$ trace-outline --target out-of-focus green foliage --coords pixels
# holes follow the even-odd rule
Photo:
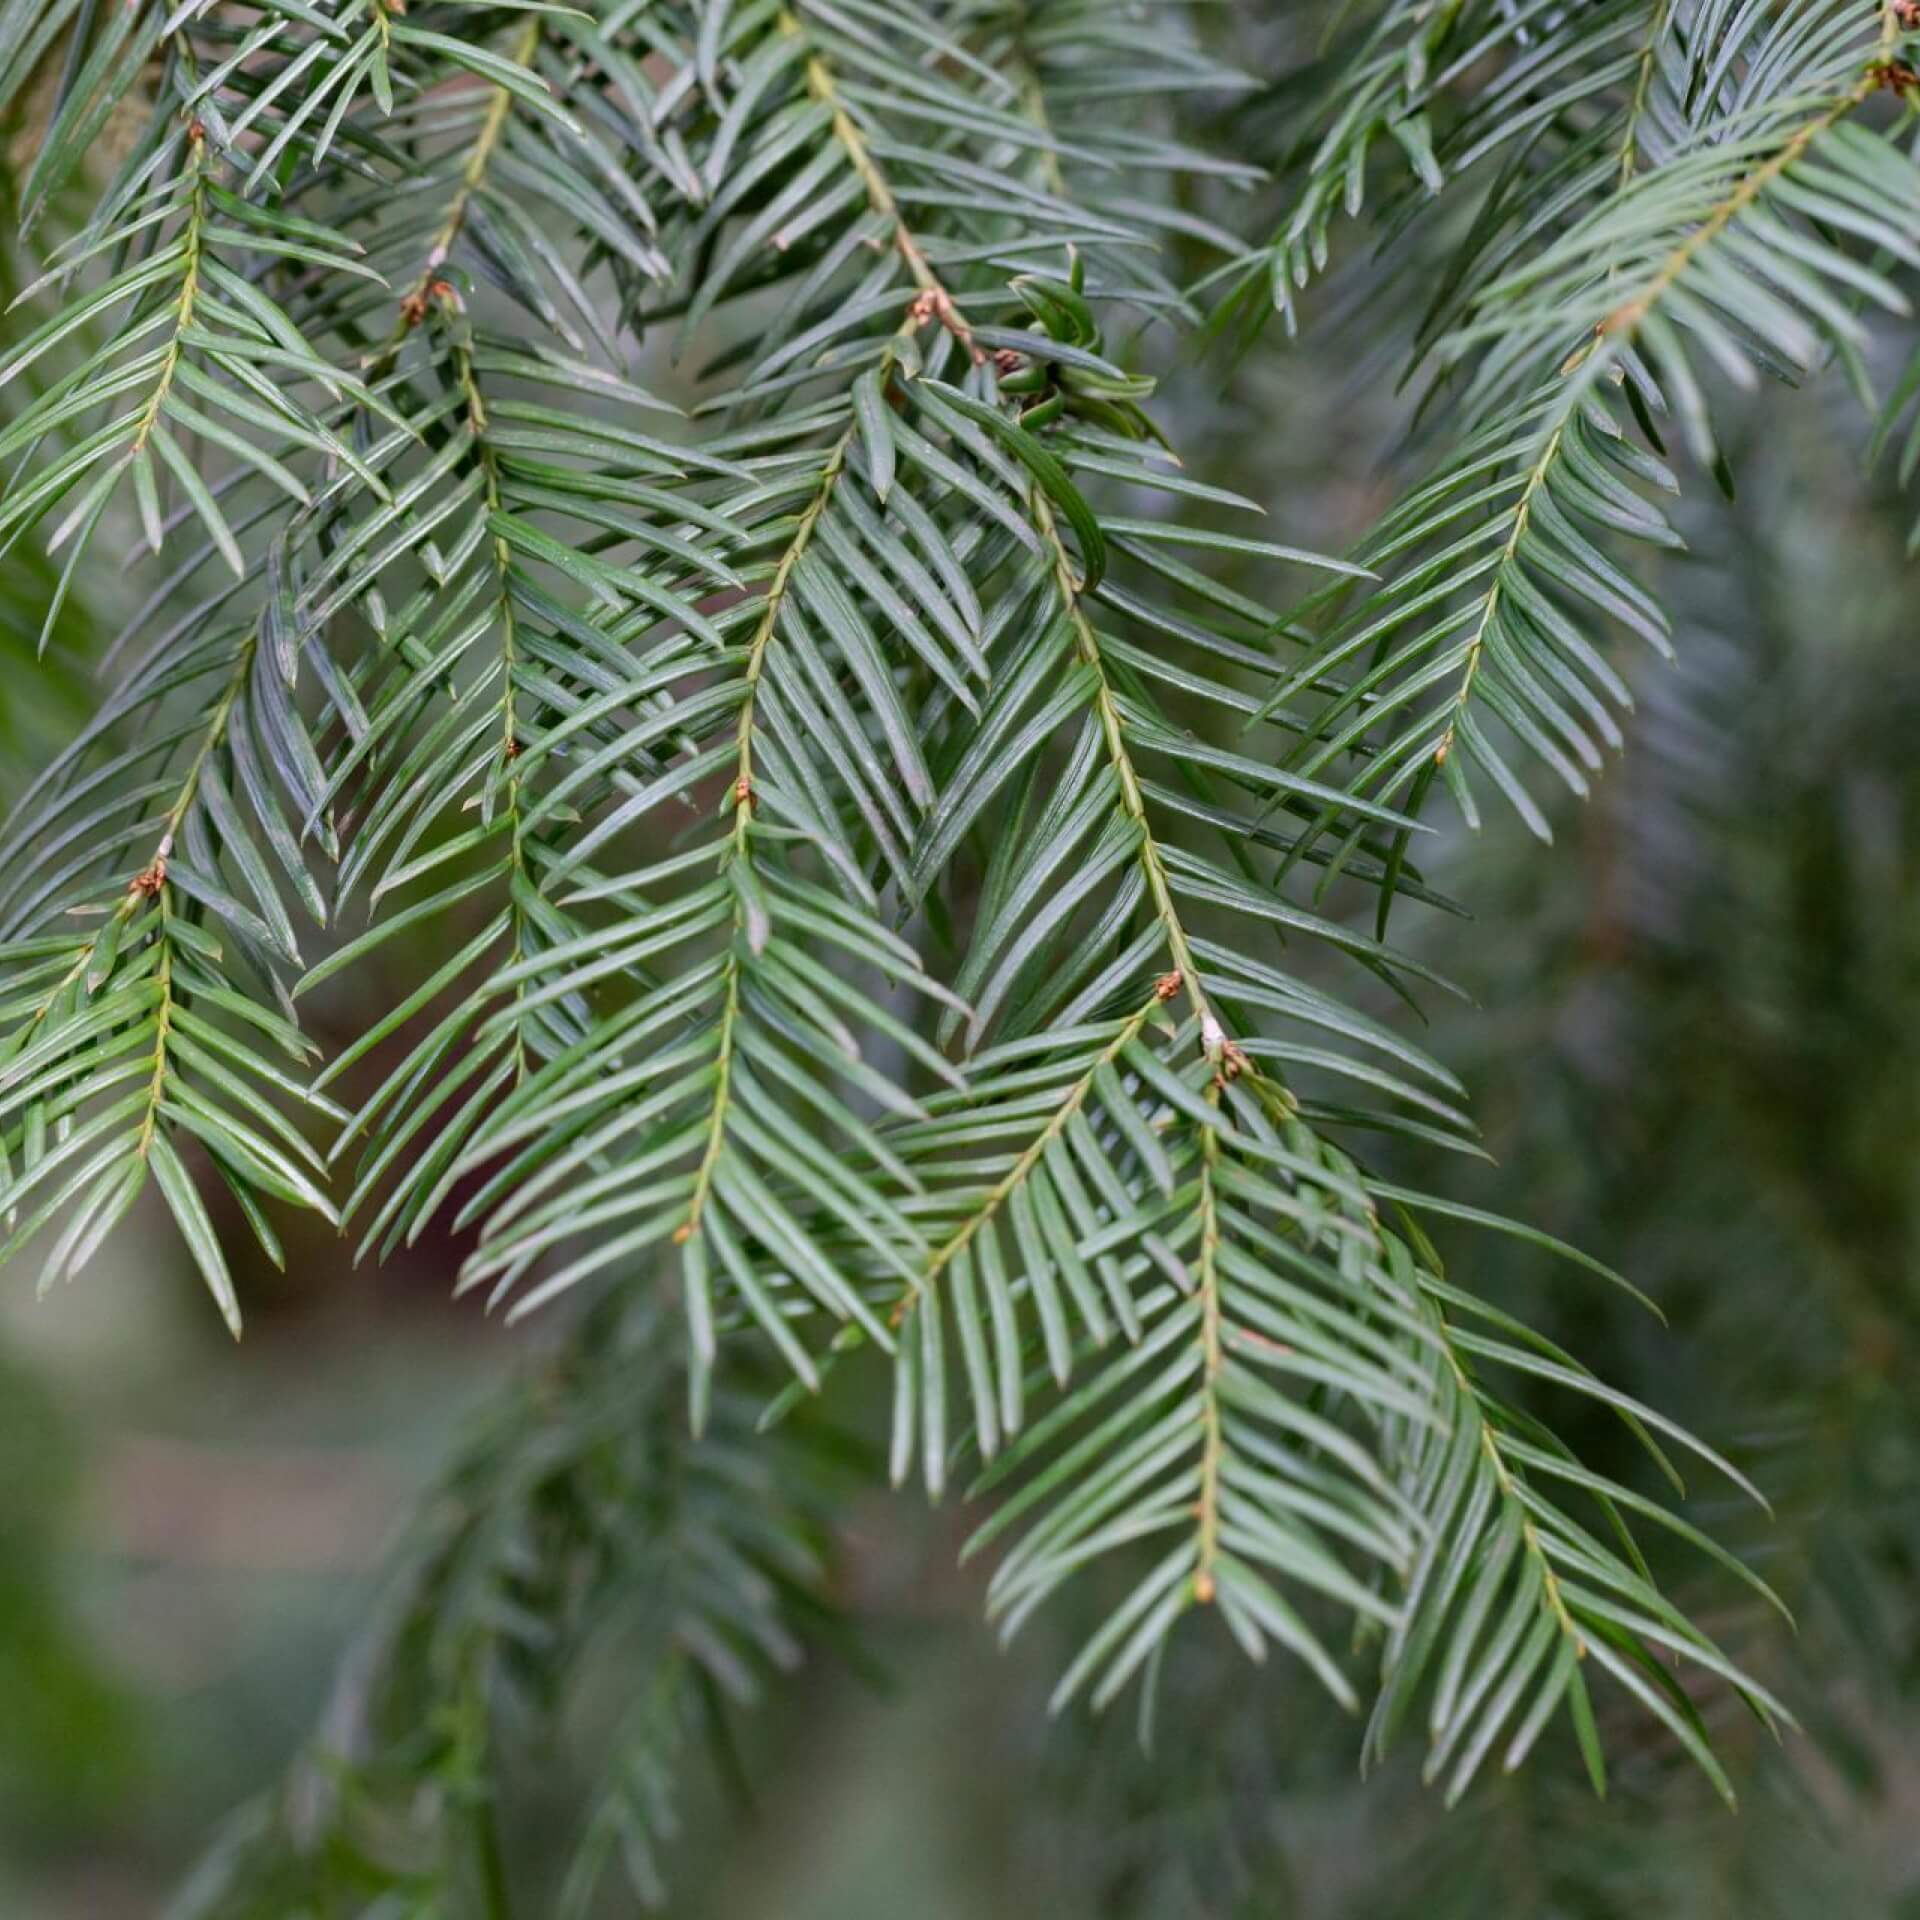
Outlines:
[[[618,1875],[650,1904],[665,1894],[663,1848],[678,1832],[704,1746],[729,1774],[736,1715],[828,1620],[819,1516],[832,1475],[831,1446],[756,1442],[754,1419],[767,1394],[743,1379],[715,1398],[708,1430],[697,1442],[685,1432],[683,1367],[656,1308],[627,1298],[586,1317],[571,1340],[490,1410],[425,1506],[419,1538],[393,1588],[347,1655],[320,1730],[283,1787],[240,1815],[172,1910],[182,1920],[282,1920],[289,1914],[431,1917],[506,1913],[511,1900],[503,1839],[563,1823],[566,1841],[533,1849],[558,1861],[552,1882],[532,1895],[537,1912],[588,1917]],[[564,1781],[584,1796],[577,1812],[555,1790]]]
[[[0,1357],[0,1452],[7,1469],[0,1481],[0,1750],[0,1826],[57,1847],[83,1843],[91,1823],[103,1817],[134,1775],[136,1724],[129,1700],[70,1606],[64,1559],[73,1549],[84,1477],[51,1395],[28,1367],[10,1353]]]

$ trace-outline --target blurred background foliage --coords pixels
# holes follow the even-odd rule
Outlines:
[[[842,1622],[768,1700],[719,1785],[682,1791],[678,1911],[699,1920],[974,1920],[1025,1912],[1085,1920],[1563,1920],[1913,1920],[1920,1915],[1920,1229],[1914,1161],[1920,1050],[1920,627],[1906,545],[1913,509],[1867,461],[1870,430],[1843,394],[1761,392],[1728,435],[1738,499],[1690,502],[1658,590],[1677,611],[1678,666],[1620,651],[1638,705],[1625,754],[1585,807],[1561,806],[1548,849],[1503,815],[1428,863],[1473,917],[1400,927],[1479,1004],[1434,1008],[1433,1048],[1470,1082],[1491,1164],[1437,1175],[1405,1141],[1390,1150],[1463,1201],[1517,1214],[1607,1260],[1658,1299],[1671,1325],[1499,1238],[1448,1241],[1483,1290],[1737,1457],[1773,1500],[1771,1521],[1699,1495],[1691,1514],[1737,1544],[1795,1608],[1797,1635],[1714,1580],[1704,1623],[1793,1706],[1806,1732],[1778,1747],[1725,1694],[1704,1701],[1743,1797],[1732,1818],[1667,1749],[1615,1728],[1612,1798],[1595,1805],[1567,1740],[1444,1816],[1409,1761],[1360,1783],[1357,1730],[1293,1672],[1250,1673],[1224,1641],[1188,1635],[1169,1660],[1155,1724],[1044,1720],[1045,1676],[1083,1623],[1066,1613],[997,1658],[979,1624],[979,1578],[954,1569],[958,1519],[866,1493],[833,1509],[832,1588]],[[559,1329],[499,1330],[447,1296],[460,1245],[427,1243],[374,1277],[309,1226],[280,1276],[258,1261],[239,1273],[249,1335],[232,1351],[170,1237],[124,1240],[81,1291],[0,1301],[0,1907],[21,1920],[117,1920],[160,1913],[223,1816],[303,1752],[423,1492],[468,1469]],[[1236,360],[1170,370],[1196,473],[1265,501],[1278,537],[1331,551],[1355,540],[1417,462],[1415,407],[1394,385],[1425,251],[1416,235],[1382,262],[1359,251],[1310,296],[1299,342],[1272,333]],[[39,554],[17,547],[0,567],[0,750],[12,778],[83,712],[93,636],[123,610],[117,579],[83,579],[42,661],[33,652],[53,578]],[[576,1711],[558,1753],[529,1753],[514,1848],[528,1913],[545,1912],[538,1867],[572,1835],[600,1747]],[[1325,9],[1287,4],[1218,23],[1256,72],[1295,61]],[[1283,158],[1299,91],[1251,95],[1223,131],[1243,157]],[[1568,1436],[1597,1469],[1637,1473],[1607,1421],[1563,1407]],[[601,1645],[567,1697],[611,1711],[632,1654]],[[877,1376],[834,1409],[846,1445],[867,1444],[885,1420]]]

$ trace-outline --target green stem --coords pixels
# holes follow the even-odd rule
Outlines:
[[[722,868],[735,860],[750,863],[752,822],[756,802],[753,785],[753,740],[758,691],[768,649],[791,586],[792,577],[834,492],[858,428],[851,424],[829,450],[813,494],[778,561],[749,648],[744,673],[745,688],[736,728],[733,826],[721,849]],[[708,1132],[686,1218],[673,1237],[682,1245],[696,1233],[710,1191],[713,1172],[723,1146],[740,1001],[739,939],[744,929],[744,904],[736,907],[733,938],[725,968],[726,994],[719,1033],[718,1079]]]
[[[481,185],[509,121],[513,96],[506,87],[497,85],[462,174],[461,181],[428,254],[414,289],[414,296],[422,298],[455,245],[464,226],[471,201]],[[530,14],[506,57],[519,67],[530,67],[544,29],[540,14]]]
[[[972,330],[911,231],[888,181],[839,93],[828,61],[817,51],[807,57],[806,76],[810,93],[830,111],[832,130],[862,182],[872,211],[891,224],[895,244],[919,290],[925,311],[914,315],[914,324],[936,318],[970,354],[977,364],[986,357],[973,338]],[[804,28],[791,11],[783,10],[779,20],[784,33],[804,36]]]
[[[1220,1145],[1216,1128],[1201,1128],[1200,1237],[1197,1284],[1200,1307],[1199,1343],[1202,1355],[1202,1428],[1201,1486],[1196,1505],[1198,1520],[1198,1551],[1192,1590],[1197,1604],[1209,1604],[1215,1598],[1220,1521],[1219,1504],[1224,1441],[1218,1385],[1224,1354],[1218,1256],[1221,1241],[1216,1184]],[[1218,1086],[1210,1091],[1209,1100],[1218,1106]]]
[[[749,646],[744,672],[744,694],[736,726],[732,827],[722,850],[722,862],[751,861],[751,832],[755,805],[753,752],[758,692],[768,652],[797,567],[829,505],[858,434],[858,422],[851,422],[828,450],[816,487],[777,563]],[[890,186],[839,95],[827,62],[816,52],[808,57],[806,71],[810,92],[830,109],[832,129],[864,186],[872,211],[892,224],[895,243],[920,293],[877,363],[883,386],[896,368],[897,342],[935,318],[979,359],[969,327],[913,237]],[[724,1141],[740,1002],[739,939],[744,929],[743,904],[736,907],[733,937],[725,968],[725,998],[718,1037],[718,1075],[712,1113],[686,1217],[673,1236],[682,1245],[698,1231]],[[791,12],[781,12],[782,31],[797,35],[805,31]]]
[[[1090,1097],[1098,1072],[1111,1065],[1135,1039],[1164,1001],[1158,992],[1123,1024],[1115,1036],[1071,1087],[1011,1168],[961,1226],[934,1252],[918,1279],[897,1299],[890,1316],[897,1327],[921,1297],[1031,1174],[1037,1164]]]
[[[1513,525],[1503,548],[1468,648],[1461,682],[1449,705],[1446,726],[1431,755],[1434,766],[1444,766],[1454,746],[1459,722],[1470,702],[1484,655],[1485,645],[1500,603],[1508,569],[1513,565],[1530,523],[1533,505],[1546,485],[1570,422],[1562,420],[1549,436],[1527,476],[1514,509]]]
[[[496,532],[490,540],[501,629],[502,677],[500,754],[505,771],[503,780],[510,866],[515,880],[525,880],[520,781],[515,765],[521,748],[515,686],[517,658],[517,616],[510,583],[511,553],[507,541]],[[490,520],[503,512],[503,492],[498,456],[489,439],[486,405],[468,343],[457,337],[449,348],[454,377],[464,399],[482,484],[482,505]],[[515,888],[511,905],[512,941],[516,958],[526,957],[526,919]],[[528,1071],[523,1028],[517,1021],[513,1032],[517,1082]],[[525,999],[527,985],[523,981],[514,988],[516,1002]]]
[[[232,711],[246,677],[257,643],[257,628],[242,645],[233,672],[209,720],[208,727],[183,778],[180,790],[163,823],[162,832],[150,862],[132,878],[110,915],[108,925],[131,919],[143,898],[158,896],[164,918],[167,912],[166,867],[180,825],[194,797],[205,764],[224,739]],[[97,933],[80,945],[73,963],[39,1003],[19,1031],[30,1035],[51,1011],[63,993],[83,976],[98,948],[101,935]],[[165,951],[160,965],[167,967]],[[163,1034],[166,1026],[163,1002]]]
[[[1853,88],[1800,128],[1774,153],[1744,176],[1731,193],[1672,251],[1642,291],[1606,317],[1599,327],[1602,337],[1632,336],[1671,290],[1696,257],[1806,156],[1809,146],[1880,90],[1880,62],[1875,63],[1862,75]],[[1884,15],[1881,61],[1894,43],[1895,21],[1890,7]]]
[[[235,660],[234,670],[209,719],[208,726],[183,779],[182,786],[167,816],[155,856],[156,866],[170,856],[176,834],[197,793],[198,785],[209,758],[224,744],[233,711],[250,670],[258,642],[257,624],[242,644]]]
[[[1124,736],[1125,722],[1112,687],[1097,635],[1083,608],[1080,583],[1044,492],[1036,484],[1028,498],[1035,525],[1050,549],[1057,588],[1073,635],[1076,657],[1092,669],[1096,677],[1096,708],[1108,757],[1120,784],[1122,809],[1139,832],[1139,864],[1173,964],[1173,974],[1200,1024],[1206,1055],[1217,1063],[1224,1057],[1226,1036],[1205,995],[1147,810],[1136,770]]]
[[[443,267],[464,228],[470,204],[484,179],[509,120],[513,94],[506,88],[495,84],[489,106],[471,148],[460,181],[414,283],[401,300],[398,316],[388,339],[369,365],[369,379],[377,379],[389,370],[409,334],[426,318]],[[507,56],[518,66],[529,67],[542,35],[542,18],[538,13],[530,15]],[[384,32],[386,23],[385,6],[378,10]]]
[[[166,400],[173,386],[183,352],[182,334],[193,322],[199,289],[203,234],[207,217],[204,185],[206,173],[205,135],[196,121],[188,131],[189,166],[192,179],[187,217],[182,236],[186,250],[184,272],[176,304],[175,319],[155,387],[133,433],[127,459],[132,459],[144,450],[160,418]]]
[[[1480,1427],[1480,1443],[1504,1502],[1519,1506],[1516,1472],[1504,1454],[1496,1429],[1482,1407],[1469,1369],[1454,1344],[1444,1309],[1438,1302],[1428,1300],[1431,1322],[1460,1398]],[[1558,1578],[1531,1515],[1521,1506],[1520,1532],[1524,1551],[1532,1558],[1541,1577],[1544,1602],[1578,1658],[1586,1658],[1586,1639],[1569,1611]]]
[[[146,1106],[142,1119],[135,1151],[142,1160],[148,1157],[157,1127],[158,1113],[164,1093],[173,1008],[171,969],[172,946],[167,931],[170,891],[163,882],[158,891],[161,926],[156,973],[160,994],[156,1012],[153,1062]]]
[[[453,298],[440,280],[440,270],[451,254],[509,122],[513,94],[497,83],[461,174],[461,180],[411,289],[402,299],[395,325],[368,372],[375,381],[391,369],[409,333],[424,321],[437,295]],[[519,780],[513,765],[521,749],[515,700],[516,613],[509,585],[510,549],[497,533],[490,541],[502,630],[501,754],[507,770],[504,783],[511,867],[516,878],[525,878]],[[450,348],[454,379],[463,397],[482,479],[483,504],[490,518],[503,510],[499,462],[487,435],[487,411],[468,345],[457,337]],[[520,67],[530,66],[543,32],[542,16],[529,15],[507,56]],[[516,958],[526,957],[525,920],[516,891],[511,905],[512,945]],[[517,1020],[514,1026],[515,1080],[523,1081],[528,1070],[524,1030]],[[382,34],[389,28],[385,3],[377,7]],[[526,998],[527,983],[515,987],[516,1003]]]
[[[171,891],[164,876],[176,835],[195,796],[209,758],[225,740],[233,710],[246,679],[257,644],[257,625],[240,649],[233,672],[215,708],[166,821],[152,863],[134,882],[116,910],[118,916],[130,915],[138,898],[150,889],[157,896],[161,920],[155,978],[160,988],[151,1083],[136,1150],[142,1160],[147,1157],[154,1136],[168,1063],[167,1051],[174,1005],[171,974],[172,943],[167,924],[171,914]],[[92,942],[75,972],[92,957]]]
[[[1660,42],[1665,32],[1671,9],[1671,0],[1657,0],[1648,35],[1641,52],[1634,90],[1627,113],[1620,154],[1619,184],[1623,189],[1632,178],[1636,167],[1639,128],[1649,103]]]

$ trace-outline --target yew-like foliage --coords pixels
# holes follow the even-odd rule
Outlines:
[[[1211,53],[1209,9],[1085,0],[593,0],[581,5],[10,0],[0,11],[0,100],[38,118],[15,212],[33,267],[5,341],[0,538],[36,550],[45,629],[98,571],[137,579],[90,718],[14,803],[0,891],[0,1212],[45,1284],[76,1273],[137,1208],[169,1213],[236,1334],[244,1311],[215,1222],[315,1209],[375,1256],[431,1232],[471,1233],[462,1280],[506,1315],[575,1316],[534,1414],[504,1421],[462,1467],[349,1714],[345,1781],[263,1816],[205,1877],[206,1914],[503,1911],[486,1813],[504,1713],[559,1686],[569,1639],[627,1621],[636,1696],[566,1898],[583,1915],[618,1860],[652,1898],[683,1733],[786,1657],[793,1601],[817,1590],[818,1461],[756,1428],[878,1352],[893,1375],[892,1478],[976,1499],[1003,1633],[1072,1584],[1107,1596],[1056,1700],[1151,1694],[1171,1635],[1210,1632],[1302,1662],[1367,1722],[1370,1757],[1415,1719],[1449,1797],[1568,1717],[1597,1787],[1607,1778],[1592,1695],[1621,1692],[1721,1781],[1697,1697],[1732,1688],[1766,1721],[1783,1713],[1656,1584],[1638,1537],[1667,1528],[1755,1586],[1745,1565],[1654,1498],[1582,1464],[1533,1409],[1541,1386],[1612,1408],[1675,1484],[1680,1455],[1746,1484],[1715,1450],[1496,1308],[1438,1256],[1425,1223],[1460,1217],[1612,1278],[1586,1255],[1393,1177],[1394,1135],[1475,1151],[1461,1083],[1381,1006],[1450,990],[1391,937],[1408,913],[1451,909],[1419,858],[1446,795],[1470,823],[1495,795],[1543,833],[1542,776],[1584,793],[1630,725],[1618,643],[1670,636],[1635,556],[1677,542],[1661,496],[1717,473],[1716,388],[1840,369],[1866,396],[1920,260],[1912,6],[1852,0],[1383,0],[1343,9],[1292,165],[1275,182],[1200,143],[1182,106],[1252,85]],[[1211,328],[1255,351],[1359,225],[1433,258],[1415,350],[1429,468],[1350,557],[1315,554],[1176,457],[1183,422],[1155,393],[1172,341]],[[323,985],[359,1036],[323,1058],[301,1016]]]

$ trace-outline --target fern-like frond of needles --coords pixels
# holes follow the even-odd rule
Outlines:
[[[1343,610],[1272,703],[1296,702],[1316,680],[1337,683],[1292,764],[1357,791],[1418,807],[1435,783],[1449,786],[1469,820],[1478,818],[1472,773],[1481,773],[1543,837],[1550,830],[1522,769],[1536,764],[1581,796],[1621,737],[1627,685],[1607,657],[1609,630],[1624,626],[1664,650],[1668,619],[1614,556],[1621,543],[1673,544],[1657,495],[1675,488],[1660,425],[1671,420],[1693,458],[1732,485],[1713,436],[1708,397],[1713,377],[1750,387],[1762,372],[1801,382],[1837,358],[1869,401],[1867,313],[1904,320],[1911,306],[1898,276],[1920,263],[1920,173],[1890,128],[1865,123],[1900,47],[1896,15],[1829,6],[1728,20],[1725,9],[1676,7],[1660,23],[1654,72],[1598,143],[1574,138],[1566,165],[1497,182],[1470,254],[1477,271],[1437,303],[1424,336],[1441,362],[1463,370],[1445,408],[1459,444],[1369,540],[1359,556],[1390,577],[1383,589]]]
[[[250,1085],[318,1109],[356,1164],[339,1215],[382,1253],[444,1220],[478,1231],[462,1280],[524,1312],[593,1280],[676,1295],[694,1411],[731,1445],[741,1413],[719,1353],[757,1331],[806,1391],[854,1344],[893,1355],[896,1470],[940,1493],[971,1452],[1005,1546],[990,1604],[1009,1632],[1066,1583],[1117,1573],[1123,1594],[1060,1684],[1102,1702],[1147,1675],[1178,1620],[1212,1610],[1254,1658],[1280,1645],[1358,1704],[1328,1622],[1358,1624],[1385,1650],[1375,1749],[1429,1683],[1433,1765],[1458,1793],[1497,1748],[1514,1765],[1597,1663],[1713,1768],[1661,1662],[1673,1653],[1765,1700],[1652,1585],[1626,1522],[1670,1516],[1584,1467],[1481,1378],[1496,1367],[1612,1405],[1639,1434],[1685,1438],[1475,1300],[1384,1207],[1448,1211],[1381,1182],[1364,1142],[1385,1133],[1476,1152],[1457,1081],[1389,1027],[1316,983],[1303,955],[1408,998],[1442,983],[1384,942],[1392,897],[1446,903],[1410,859],[1427,786],[1474,763],[1532,813],[1487,716],[1576,783],[1617,736],[1596,618],[1662,628],[1606,543],[1670,538],[1644,491],[1668,478],[1617,417],[1620,401],[1700,427],[1684,346],[1804,367],[1854,326],[1841,294],[1899,301],[1886,266],[1829,236],[1905,236],[1869,199],[1909,163],[1853,117],[1881,93],[1891,49],[1828,9],[1775,29],[1700,6],[1391,8],[1337,80],[1302,219],[1273,255],[1283,287],[1325,248],[1333,179],[1357,180],[1383,131],[1432,179],[1509,169],[1425,329],[1467,447],[1351,564],[1239,529],[1252,504],[1186,474],[1166,447],[1135,341],[1145,322],[1190,319],[1168,243],[1234,244],[1168,189],[1247,170],[1194,154],[1151,103],[1235,84],[1167,6],[1117,24],[1090,0],[1007,7],[856,1],[414,11],[141,12],[94,34],[57,99],[36,209],[156,61],[158,94],[136,150],[42,288],[66,302],[13,358],[38,387],[5,431],[24,456],[0,530],[52,529],[69,574],[128,493],[168,576],[131,624],[132,667],[18,815],[0,1137],[22,1240],[73,1199],[48,1274],[84,1261],[153,1173],[229,1312],[232,1288],[176,1142],[202,1142],[271,1248],[263,1195],[330,1210],[321,1157]],[[310,1080],[264,1061],[259,1035],[304,1055],[292,1001],[427,939],[436,956]],[[1217,559],[1334,574],[1360,607],[1291,666],[1301,629],[1209,570]],[[630,374],[633,341],[668,336],[696,386],[684,416]],[[370,922],[304,974],[283,888],[320,921],[365,908]],[[430,1672],[485,1723],[497,1639]],[[650,1859],[653,1828],[618,1814],[603,1833]],[[43,40],[66,15],[22,3],[6,21]],[[1429,129],[1430,98],[1458,87],[1466,109]]]

